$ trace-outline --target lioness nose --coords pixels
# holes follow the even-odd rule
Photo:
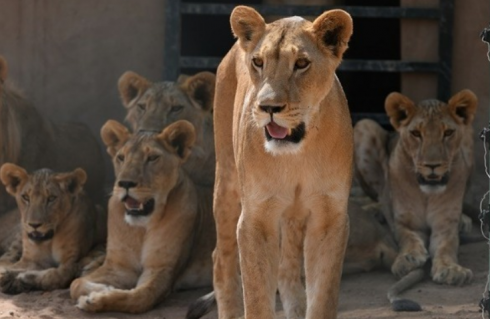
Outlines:
[[[119,181],[118,184],[119,187],[125,188],[127,189],[135,187],[137,184],[135,182],[129,181]]]
[[[285,107],[285,105],[281,106],[276,106],[260,105],[259,108],[263,111],[270,114],[277,113],[281,112]]]
[[[30,227],[34,228],[35,229],[39,228],[42,224],[43,223],[28,223]]]

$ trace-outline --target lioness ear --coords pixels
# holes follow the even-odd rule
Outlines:
[[[73,194],[78,194],[82,190],[85,183],[86,183],[87,177],[86,172],[80,168],[76,168],[73,172],[65,173],[58,174],[55,178],[60,184],[62,188]]]
[[[208,111],[212,110],[213,106],[215,87],[215,75],[210,72],[200,72],[184,80],[180,87],[183,91],[199,104],[203,110]]]
[[[131,71],[127,71],[119,78],[118,85],[119,92],[123,103],[126,108],[129,108],[131,103],[135,98],[139,97],[151,86],[151,82],[143,77]]]
[[[6,163],[1,166],[0,171],[0,178],[2,182],[6,187],[7,192],[13,196],[15,196],[20,189],[28,179],[28,175],[27,171],[20,167],[14,164],[10,163]]]
[[[189,122],[185,120],[180,120],[173,123],[164,129],[158,136],[158,138],[162,143],[167,150],[174,153],[182,159],[184,162],[190,154],[195,141],[195,130],[193,125]]]
[[[178,77],[178,78],[176,82],[177,84],[181,84],[185,82],[190,76],[185,74],[180,74]]]
[[[326,46],[333,54],[340,59],[348,47],[348,43],[353,31],[353,24],[351,16],[346,12],[339,9],[327,11],[314,20],[312,28],[313,32],[320,43],[320,45]]]
[[[240,46],[247,51],[252,49],[254,44],[261,38],[265,30],[266,25],[264,19],[257,11],[250,7],[244,6],[236,6],[232,12],[230,18],[230,22],[233,34],[239,39]]]
[[[415,112],[415,105],[412,100],[400,93],[396,92],[392,92],[386,97],[385,102],[385,110],[390,119],[390,122],[397,131],[399,127],[404,125],[410,121]]]
[[[8,65],[6,59],[2,56],[0,56],[0,82],[4,83],[7,78],[8,74]]]
[[[463,123],[466,125],[472,123],[477,108],[478,100],[475,94],[469,89],[465,89],[457,93],[449,100],[448,104],[450,112],[454,119],[459,123]]]
[[[127,128],[122,124],[114,120],[108,120],[101,129],[101,136],[102,140],[107,147],[107,151],[113,158],[118,150],[124,145],[126,141],[130,138],[131,134]]]

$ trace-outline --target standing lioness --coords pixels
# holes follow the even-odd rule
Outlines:
[[[214,210],[218,234],[217,245],[214,255],[214,287],[216,291],[220,318],[240,318],[243,314],[238,259],[240,263],[244,293],[245,318],[266,319],[275,317],[275,296],[279,276],[281,283],[279,287],[288,319],[304,317],[305,301],[307,305],[306,319],[335,318],[342,265],[348,234],[347,202],[351,184],[353,143],[351,121],[344,93],[335,74],[352,32],[352,21],[350,15],[341,10],[326,11],[312,23],[299,17],[282,19],[269,24],[251,7],[237,6],[231,14],[231,27],[238,40],[218,67],[214,111],[217,167],[214,201]],[[298,287],[300,273],[301,255],[294,253],[298,247],[303,251],[306,276],[306,299],[303,287]],[[277,268],[281,256],[281,269]]]

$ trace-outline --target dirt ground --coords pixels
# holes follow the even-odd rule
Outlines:
[[[488,272],[488,246],[486,242],[480,242],[466,245],[460,247],[460,261],[462,265],[473,270],[474,278],[471,284],[461,287],[454,287],[436,284],[427,279],[404,294],[404,297],[417,301],[422,305],[423,311],[412,313],[396,313],[392,311],[386,297],[386,291],[395,281],[394,277],[387,271],[381,271],[345,276],[342,281],[338,319],[410,318],[425,319],[457,319],[482,318],[478,305],[484,291]],[[141,315],[133,315],[117,313],[93,314],[85,313],[74,307],[74,302],[70,299],[68,290],[58,290],[53,292],[35,292],[13,296],[0,294],[0,319],[25,318],[57,319],[82,318],[96,318],[175,319],[184,318],[187,306],[193,300],[209,290],[202,290],[177,293],[172,295],[156,309]],[[204,317],[208,319],[213,319],[217,318],[215,311]],[[283,314],[279,309],[277,318],[284,319]]]

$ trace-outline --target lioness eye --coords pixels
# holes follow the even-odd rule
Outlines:
[[[124,155],[120,154],[117,156],[117,160],[121,162],[123,162],[125,158]]]
[[[181,105],[174,105],[176,106],[172,106],[170,110],[171,113],[177,113],[183,110],[183,106]]]
[[[49,196],[47,200],[48,202],[49,203],[50,203],[56,200],[57,197],[53,195],[52,195],[50,196]]]
[[[159,157],[158,155],[150,155],[147,160],[148,162],[152,162],[156,161]]]
[[[25,202],[29,202],[29,200],[30,200],[28,195],[26,194],[24,194],[21,196],[22,198]]]
[[[254,57],[252,60],[254,66],[258,68],[262,68],[263,66],[263,61],[262,59],[258,57]]]
[[[445,130],[444,133],[444,137],[449,137],[453,135],[455,131],[451,129],[447,129],[449,130]]]
[[[310,62],[310,61],[305,58],[299,58],[295,63],[295,69],[304,69],[309,66]]]
[[[420,131],[416,130],[412,130],[411,132],[410,130],[411,135],[417,138],[420,138],[421,136],[421,135]]]
[[[140,110],[144,111],[146,109],[146,105],[142,103],[138,103],[140,104],[137,104],[137,106]]]

